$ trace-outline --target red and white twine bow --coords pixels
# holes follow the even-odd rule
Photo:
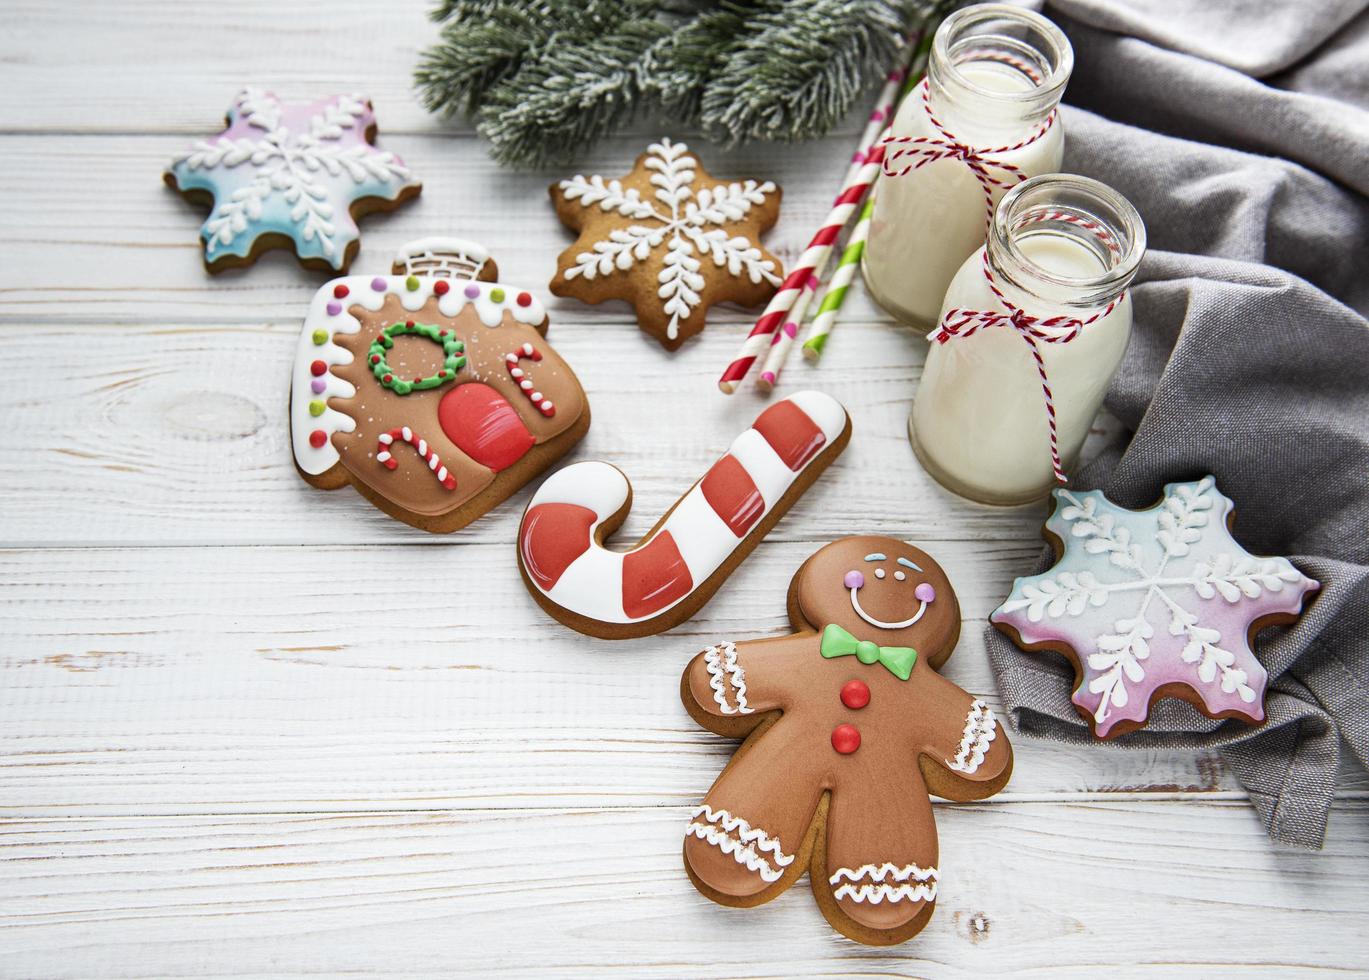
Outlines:
[[[884,141],[883,176],[890,178],[901,177],[932,162],[945,159],[961,160],[979,182],[985,194],[986,214],[986,228],[992,221],[994,210],[994,188],[1008,190],[1027,179],[1027,175],[1016,165],[997,159],[1000,155],[1021,149],[1041,139],[1055,123],[1057,112],[1053,110],[1042,125],[1027,138],[1012,144],[986,148],[974,147],[959,138],[940,122],[930,106],[928,82],[924,79],[919,88],[923,108],[930,122],[942,137],[889,137]],[[895,163],[906,156],[913,160],[899,168]]]
[[[1012,327],[1023,339],[1033,356],[1041,384],[1048,422],[1050,451],[1055,479],[1062,485],[1067,483],[1058,447],[1057,414],[1051,387],[1039,343],[1063,344],[1074,340],[1085,327],[1109,315],[1126,294],[1120,294],[1102,309],[1085,319],[1063,316],[1040,318],[1028,314],[1007,299],[994,280],[985,250],[983,254],[983,271],[989,287],[1002,306],[1000,311],[987,311],[950,308],[928,337],[928,341],[943,344],[955,337],[967,337],[982,329],[1002,325]]]

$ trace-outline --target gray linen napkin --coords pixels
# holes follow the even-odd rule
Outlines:
[[[1253,553],[1286,555],[1324,587],[1295,626],[1261,632],[1255,649],[1271,676],[1264,726],[1210,721],[1184,702],[1161,701],[1145,730],[1113,741],[1119,746],[1217,749],[1245,787],[1273,839],[1306,847],[1321,847],[1338,769],[1341,738],[1361,764],[1369,767],[1369,321],[1369,150],[1369,4],[1346,0],[1055,0],[1044,11],[1065,29],[1075,48],[1078,67],[1067,91],[1065,169],[1099,178],[1130,197],[1146,221],[1151,248],[1134,286],[1135,324],[1132,341],[1106,403],[1128,432],[1078,472],[1073,485],[1100,489],[1124,507],[1150,506],[1165,483],[1215,474],[1220,489],[1236,501],[1234,535]],[[1073,673],[1061,657],[1023,653],[990,627],[988,650],[1012,724],[1027,734],[1080,743],[1093,740],[1070,701]],[[1050,566],[1050,550],[1024,575]]]

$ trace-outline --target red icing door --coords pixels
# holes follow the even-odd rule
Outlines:
[[[519,460],[534,444],[534,438],[507,400],[491,387],[477,382],[469,382],[455,387],[443,397],[438,406],[438,421],[446,436],[470,458],[494,471],[503,470]]]

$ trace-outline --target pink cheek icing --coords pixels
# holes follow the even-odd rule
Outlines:
[[[844,578],[844,586],[849,589],[854,588],[861,588],[866,583],[863,574],[855,569],[847,572]]]
[[[935,600],[936,595],[934,587],[929,583],[919,583],[915,590],[914,595],[919,601],[926,603],[930,603]]]

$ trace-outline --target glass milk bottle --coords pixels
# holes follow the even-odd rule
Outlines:
[[[1124,197],[1100,182],[1080,176],[1053,174],[1030,179],[1009,192],[1000,203],[985,246],[964,262],[949,285],[910,417],[910,436],[920,461],[939,482],[959,494],[986,503],[1018,505],[1045,496],[1075,461],[1126,349],[1131,325],[1131,303],[1126,291],[1145,249],[1145,231],[1138,212]]]
[[[964,8],[946,18],[934,37],[925,80],[905,98],[890,128],[894,142],[887,144],[883,175],[878,182],[870,234],[862,262],[869,293],[890,313],[925,330],[932,326],[949,282],[965,259],[984,243],[990,217],[1004,192],[1029,177],[1060,170],[1064,138],[1056,108],[1073,67],[1073,52],[1065,36],[1053,23],[1035,12],[1004,4],[983,4]]]

